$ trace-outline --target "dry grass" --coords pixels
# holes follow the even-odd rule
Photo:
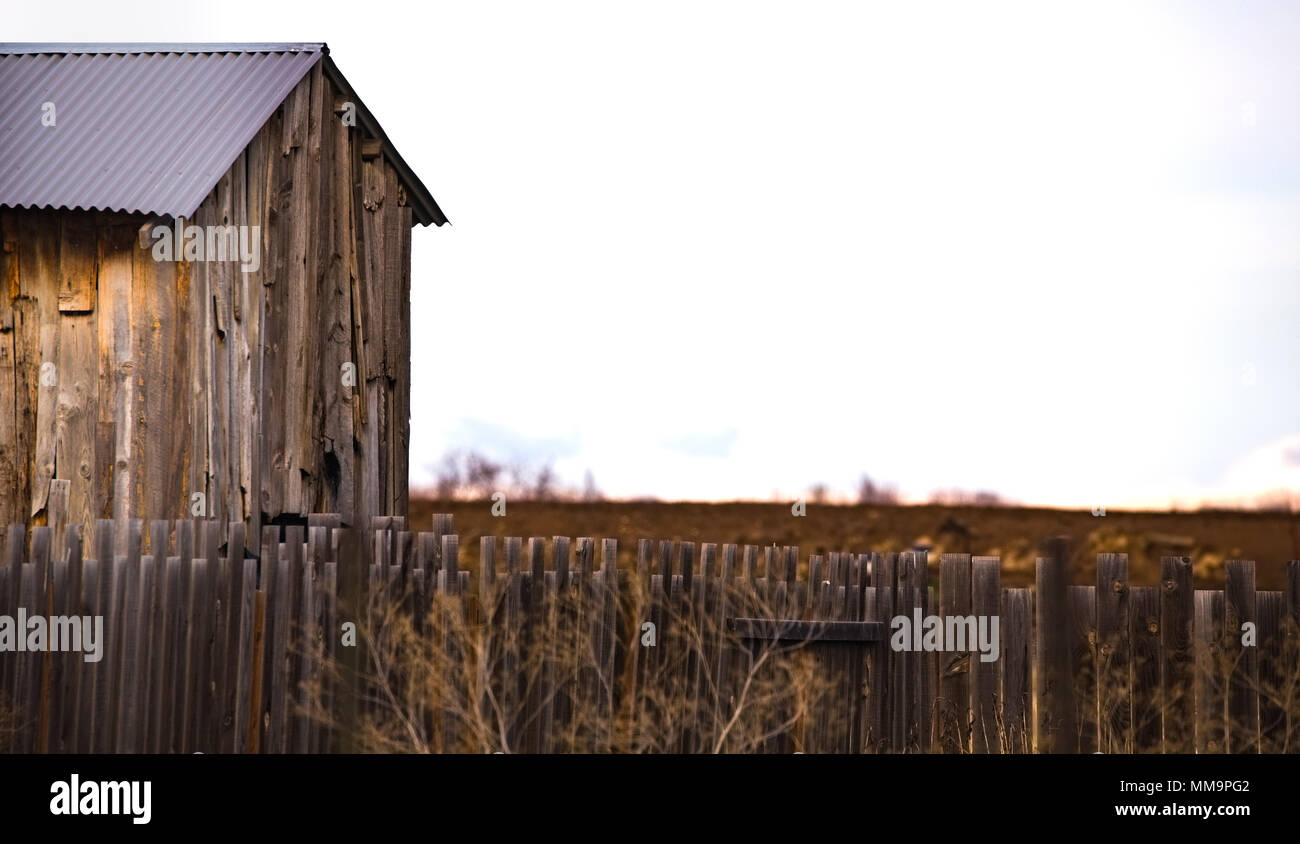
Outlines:
[[[808,641],[741,639],[717,612],[703,616],[674,601],[654,602],[634,581],[632,594],[622,594],[623,613],[581,597],[581,590],[568,590],[525,615],[523,624],[506,623],[511,597],[498,588],[484,598],[481,612],[467,611],[462,600],[438,593],[426,617],[412,618],[405,599],[375,602],[363,633],[362,702],[358,741],[369,752],[491,752],[744,753],[799,750],[843,738],[847,723],[828,723],[846,691],[841,675],[822,671]],[[617,618],[655,620],[655,645],[642,645],[642,629],[618,629],[619,650],[611,655],[592,631]],[[727,599],[735,611],[747,617],[778,617],[777,609],[748,590],[719,588],[711,600]],[[316,682],[307,685],[308,712],[331,728],[340,728]],[[724,649],[728,655],[725,672],[707,669]],[[336,661],[325,674],[337,683],[346,670]]]
[[[871,719],[860,709],[872,695],[871,660],[815,642],[742,639],[724,622],[725,617],[787,618],[790,612],[738,582],[706,596],[714,608],[725,598],[728,611],[686,612],[686,604],[643,593],[638,578],[629,578],[617,607],[579,589],[533,596],[507,591],[503,580],[472,599],[436,594],[426,615],[412,616],[409,595],[375,599],[362,627],[361,714],[353,732],[361,749],[372,752],[516,752],[725,753],[842,751],[852,744],[864,752],[920,751],[919,736],[908,735],[903,747],[890,748],[868,731]],[[1075,672],[1077,746],[1088,752],[1131,753],[1173,751],[1286,753],[1300,751],[1300,631],[1292,627],[1258,649],[1258,680],[1247,675],[1243,662],[1251,653],[1222,638],[1194,641],[1189,681],[1182,689],[1140,688],[1136,679],[1146,668],[1125,644],[1093,641]],[[984,743],[1005,753],[1034,753],[1034,715],[1027,705],[1012,719],[995,696],[992,725],[978,726],[967,703],[937,698],[931,710],[930,746],[942,753],[970,753],[972,731],[986,729]],[[318,677],[306,687],[310,715],[330,728],[341,729]],[[1228,700],[1243,689],[1257,697],[1258,722],[1240,718]],[[655,623],[656,645],[641,645],[641,621]],[[618,648],[611,655],[599,634],[613,625]],[[344,670],[341,663],[326,663],[325,675],[337,684]],[[850,742],[851,722],[869,732]],[[726,671],[708,669],[726,652]],[[859,674],[846,670],[857,659]]]

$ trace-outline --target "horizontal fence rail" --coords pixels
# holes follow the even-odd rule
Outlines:
[[[465,559],[450,516],[435,515],[431,531],[410,531],[402,517],[380,517],[367,529],[342,528],[338,514],[318,514],[302,525],[264,526],[260,537],[246,536],[244,523],[100,521],[88,529],[10,526],[0,547],[0,749],[15,752],[286,753],[383,749],[446,752],[1105,752],[1279,753],[1300,750],[1300,561],[1287,562],[1285,590],[1256,590],[1254,561],[1229,560],[1222,588],[1194,590],[1190,560],[1166,556],[1156,585],[1132,585],[1125,554],[1100,554],[1094,583],[1072,584],[1061,553],[1038,559],[1033,588],[1002,588],[997,557],[920,552],[800,555],[799,548],[640,540],[620,569],[615,539],[482,537],[476,560]]]

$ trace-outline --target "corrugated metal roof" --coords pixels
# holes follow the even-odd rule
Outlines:
[[[310,68],[329,53],[324,43],[293,44],[0,44],[0,205],[125,211],[190,217],[224,173]],[[447,222],[432,196],[401,158],[368,112],[364,112],[368,130],[381,139],[413,202],[414,217],[422,224]],[[42,125],[42,103],[55,104],[55,126]],[[332,80],[351,91],[331,61],[325,60]]]

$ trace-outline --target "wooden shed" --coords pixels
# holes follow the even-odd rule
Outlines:
[[[294,522],[311,512],[338,512],[347,523],[366,524],[371,516],[407,513],[408,480],[411,228],[447,219],[337,68],[323,43],[307,44],[0,44],[0,522],[45,523],[54,496],[72,524],[110,518],[246,520],[255,532],[264,522]]]

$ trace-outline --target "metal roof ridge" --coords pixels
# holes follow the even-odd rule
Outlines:
[[[325,50],[325,42],[251,42],[247,43],[231,42],[51,42],[0,42],[0,54],[21,55],[54,54],[136,54],[159,53],[290,52],[319,52]]]

